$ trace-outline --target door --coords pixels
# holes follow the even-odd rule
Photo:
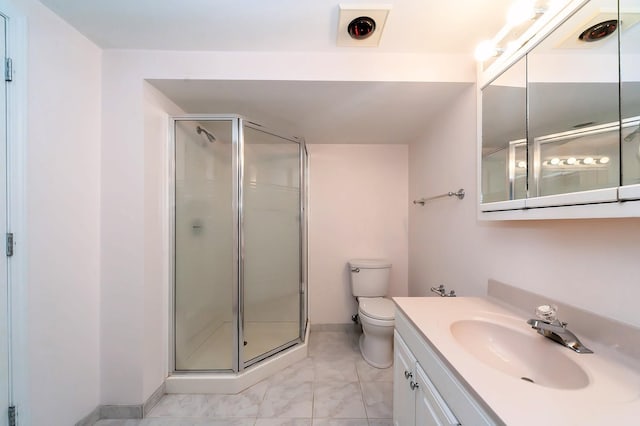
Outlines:
[[[415,424],[415,395],[410,385],[415,382],[415,370],[416,360],[398,333],[394,330],[394,363],[393,367],[394,371],[393,378],[393,422],[394,426],[402,426]]]
[[[460,425],[457,419],[424,371],[419,364],[416,364],[416,382],[418,383],[416,387],[415,424],[418,425],[431,426]]]
[[[1,169],[0,176],[0,237],[2,241],[2,246],[0,258],[0,420],[0,424],[5,425],[7,421],[5,414],[10,404],[11,381],[10,376],[11,367],[10,348],[10,313],[9,260],[8,245],[5,239],[9,230],[8,206],[9,202],[8,193],[8,150],[6,118],[6,82],[3,77],[0,92],[0,165]],[[6,22],[5,18],[0,15],[0,58],[4,63],[6,55],[6,40],[5,36]]]
[[[241,334],[243,342],[242,361],[247,366],[298,342],[301,330],[301,305],[302,277],[301,202],[302,160],[300,143],[269,132],[258,126],[243,121],[242,132],[243,147],[242,186],[242,221],[241,232],[242,250],[241,309],[242,313]]]
[[[174,229],[174,311],[175,371],[237,370],[236,336],[237,312],[234,307],[236,298],[235,241],[235,180],[234,171],[237,141],[236,120],[229,118],[203,118],[202,120],[190,119],[177,119],[174,128]]]

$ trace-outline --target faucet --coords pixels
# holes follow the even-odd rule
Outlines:
[[[573,350],[578,353],[592,353],[594,352],[582,344],[575,334],[570,331],[566,328],[567,323],[559,321],[555,316],[556,308],[548,305],[541,305],[536,311],[536,315],[540,318],[536,319],[530,319],[526,322],[540,334],[560,344]]]
[[[451,290],[448,294],[443,284],[442,284],[438,287],[431,287],[431,292],[433,292],[441,296],[442,297],[456,297],[455,290]]]

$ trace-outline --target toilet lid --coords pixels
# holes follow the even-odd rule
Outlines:
[[[395,313],[395,305],[390,299],[382,298],[383,297],[369,298],[362,297],[358,299],[359,303],[359,308],[362,313],[367,316],[375,319],[386,320],[393,320]]]

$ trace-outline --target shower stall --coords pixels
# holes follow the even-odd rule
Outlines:
[[[172,326],[170,368],[173,375],[197,372],[215,372],[240,373],[249,367],[304,342],[307,322],[305,189],[306,151],[304,140],[279,134],[239,116],[231,115],[186,115],[171,119],[173,157],[171,166],[173,201],[172,233],[173,237],[171,315]]]

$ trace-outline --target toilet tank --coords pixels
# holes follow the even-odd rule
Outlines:
[[[351,282],[352,294],[357,297],[382,297],[387,294],[389,283],[391,264],[388,260],[382,259],[354,259],[349,261],[351,276]]]

